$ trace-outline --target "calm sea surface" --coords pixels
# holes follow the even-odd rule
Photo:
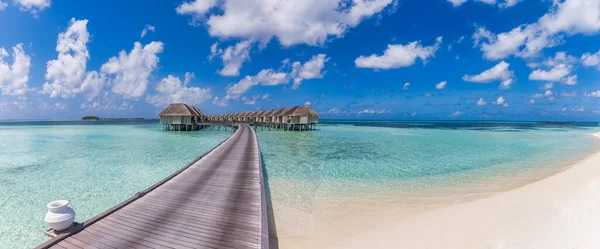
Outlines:
[[[469,182],[475,182],[482,177],[509,177],[513,174],[532,170],[563,167],[600,149],[600,140],[590,134],[600,131],[597,123],[567,124],[491,122],[438,122],[352,121],[325,121],[313,132],[257,131],[274,206],[281,205],[306,207],[319,200],[394,195],[398,193],[434,189]],[[43,221],[47,202],[56,199],[68,199],[77,213],[77,221],[83,221],[128,198],[175,171],[227,138],[231,131],[164,132],[156,121],[111,122],[53,121],[1,121],[0,126],[0,248],[29,248],[45,240],[43,233],[46,226]]]

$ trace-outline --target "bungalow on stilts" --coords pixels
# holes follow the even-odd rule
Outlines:
[[[181,103],[177,103],[171,104],[166,109],[159,113],[160,122],[163,126],[163,130],[176,131],[187,131],[198,130],[202,128],[202,123],[207,120],[206,115],[199,109],[195,107],[185,104]]]

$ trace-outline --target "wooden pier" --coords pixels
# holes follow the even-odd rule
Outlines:
[[[40,245],[36,248],[253,248],[268,249],[269,245],[265,191],[259,147],[255,133],[247,124],[238,124],[235,133],[227,140],[175,173],[118,205],[82,223],[75,226]]]

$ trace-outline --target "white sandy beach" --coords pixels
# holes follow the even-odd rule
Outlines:
[[[313,225],[311,236],[304,239],[280,236],[279,241],[280,248],[456,248],[464,249],[473,248],[600,248],[600,151],[559,173],[512,190],[495,194],[485,198],[453,205],[444,205],[440,207],[426,207],[420,209],[390,206],[386,207],[379,206],[370,213],[368,207],[363,208],[364,212],[358,213],[351,211],[344,213],[343,207],[333,212],[339,212],[331,222],[320,220]],[[600,133],[592,134],[600,139]]]

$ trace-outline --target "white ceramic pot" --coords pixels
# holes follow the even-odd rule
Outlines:
[[[45,216],[45,221],[49,226],[57,231],[62,231],[68,229],[73,223],[75,219],[75,212],[72,208],[68,206],[69,200],[57,200],[51,202],[47,204],[48,211]]]

